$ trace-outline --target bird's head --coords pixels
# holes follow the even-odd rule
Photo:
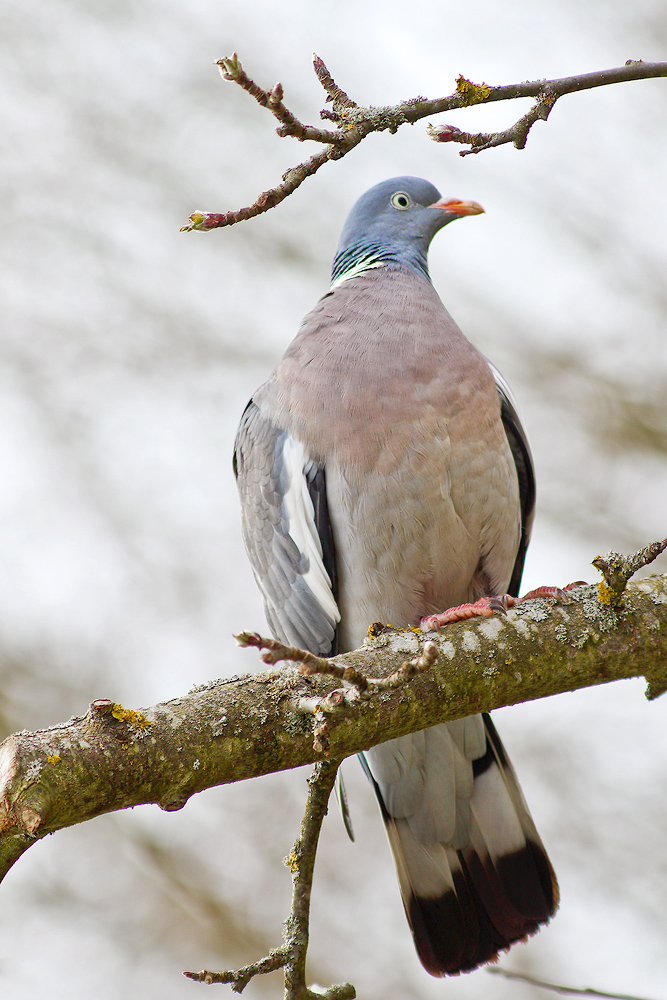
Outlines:
[[[484,213],[478,202],[443,197],[433,185],[420,178],[404,176],[384,181],[369,190],[357,200],[349,214],[342,231],[334,261],[332,277],[336,281],[383,263],[390,263],[415,268],[428,276],[427,263],[428,247],[435,234],[447,224],[457,218]]]

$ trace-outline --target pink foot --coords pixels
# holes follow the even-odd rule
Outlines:
[[[437,630],[444,625],[465,620],[477,616],[491,617],[495,613],[506,614],[508,608],[512,607],[517,603],[517,599],[508,594],[488,597],[483,597],[474,603],[470,603],[451,608],[441,613],[420,618],[420,627],[422,631]]]
[[[551,586],[542,586],[530,591],[519,598],[519,602],[535,598],[550,597],[562,602],[566,597],[566,593],[578,587],[587,585],[585,581],[575,581],[562,588]]]
[[[487,597],[483,597],[474,603],[469,603],[448,609],[441,613],[420,618],[420,627],[422,631],[437,630],[444,625],[465,620],[477,616],[491,617],[496,613],[506,614],[507,610],[526,600],[548,597],[561,601],[566,600],[566,594],[577,587],[587,585],[585,581],[576,581],[562,588],[551,586],[543,586],[530,591],[518,599],[508,594]]]

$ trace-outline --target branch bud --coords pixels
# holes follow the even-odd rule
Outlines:
[[[429,124],[426,131],[430,138],[437,142],[442,142],[455,141],[457,137],[462,134],[461,130],[445,124],[439,124],[435,125]]]
[[[278,104],[282,102],[284,94],[284,90],[282,84],[278,81],[273,88],[269,93],[268,98],[269,105]]]
[[[189,217],[189,224],[180,228],[180,232],[199,231],[208,231],[221,225],[221,220],[225,217],[217,213],[213,213],[202,211],[196,211]]]
[[[224,57],[216,62],[216,64],[223,79],[230,81],[235,81],[242,74],[242,67],[235,51],[230,57]]]

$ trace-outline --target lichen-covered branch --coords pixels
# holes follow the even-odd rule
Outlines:
[[[85,716],[41,732],[13,734],[0,747],[0,878],[32,843],[51,832],[107,812],[152,802],[167,810],[180,809],[191,795],[209,787],[322,760],[339,760],[385,740],[472,713],[627,677],[645,676],[652,697],[667,689],[667,577],[655,576],[627,585],[621,608],[602,604],[596,586],[582,586],[567,594],[566,600],[538,599],[519,604],[506,615],[446,626],[440,634],[392,629],[380,632],[359,650],[334,658],[337,663],[375,678],[393,675],[406,660],[421,657],[425,640],[438,646],[436,662],[401,686],[378,691],[370,700],[349,694],[355,690],[335,676],[305,675],[289,666],[254,675],[214,681],[184,697],[135,712],[104,698],[93,703]]]
[[[534,106],[507,129],[494,133],[467,133],[449,125],[428,126],[427,132],[434,141],[468,144],[471,148],[460,151],[462,156],[511,142],[519,149],[524,149],[531,126],[538,120],[546,121],[556,101],[563,95],[615,83],[667,76],[667,62],[646,62],[630,59],[624,66],[559,79],[531,81],[501,86],[474,83],[461,75],[457,78],[455,91],[447,97],[432,99],[419,97],[386,107],[360,107],[338,86],[324,63],[318,56],[313,57],[315,73],[326,94],[326,102],[331,105],[320,112],[320,117],[336,124],[335,130],[303,124],[285,105],[282,85],[278,83],[271,89],[262,89],[247,74],[235,53],[217,62],[224,80],[236,83],[260,104],[272,113],[279,123],[277,133],[282,137],[293,137],[300,141],[314,141],[326,145],[325,149],[287,171],[278,185],[260,194],[252,205],[222,213],[195,211],[181,231],[206,231],[231,225],[258,215],[277,205],[328,161],[343,158],[372,132],[395,131],[404,124],[412,124],[430,116],[480,104],[529,97],[535,100]]]
[[[630,556],[626,556],[612,551],[603,556],[596,557],[591,563],[603,574],[604,580],[598,585],[599,591],[599,598],[602,603],[616,607],[621,605],[628,580],[640,569],[654,561],[667,547],[667,538],[650,544]]]

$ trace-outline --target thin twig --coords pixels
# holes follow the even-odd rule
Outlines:
[[[314,55],[314,70],[331,106],[319,112],[322,118],[336,123],[338,129],[328,130],[302,123],[284,104],[282,84],[278,83],[270,90],[263,90],[248,76],[235,53],[217,62],[224,79],[238,84],[279,121],[278,135],[324,143],[327,149],[285,172],[280,184],[260,194],[253,204],[238,210],[219,213],[195,211],[181,231],[206,231],[235,224],[263,213],[279,204],[329,160],[343,158],[371,132],[395,131],[404,124],[411,124],[433,115],[485,103],[528,97],[536,99],[533,108],[508,129],[495,133],[467,133],[447,125],[429,126],[428,133],[435,141],[465,143],[472,147],[459,153],[464,156],[511,142],[519,149],[524,149],[531,126],[538,120],[546,120],[557,99],[563,95],[621,82],[667,76],[667,62],[645,62],[630,60],[621,67],[552,80],[540,80],[493,87],[484,83],[476,84],[459,75],[454,93],[444,98],[428,99],[420,96],[389,107],[360,107],[336,83],[323,61]]]
[[[306,985],[306,958],[309,939],[309,918],[313,875],[319,835],[340,762],[336,760],[317,763],[308,781],[308,795],[300,833],[285,863],[292,873],[293,885],[291,912],[284,925],[284,942],[282,946],[271,951],[268,956],[236,971],[215,972],[206,970],[197,973],[185,972],[185,977],[198,982],[231,984],[233,992],[241,993],[250,980],[258,975],[284,968],[286,1000],[354,1000],[357,992],[350,983],[333,985],[325,991],[312,992]]]
[[[466,133],[452,126],[444,125],[427,126],[427,133],[434,141],[441,142],[453,141],[459,143],[469,144],[471,148],[460,152],[461,156],[477,153],[493,147],[512,142],[518,150],[525,148],[529,132],[535,122],[539,120],[546,121],[557,100],[557,95],[544,94],[540,96],[532,109],[507,130],[495,133]]]
[[[267,108],[281,124],[277,131],[280,136],[293,136],[301,141],[310,140],[326,143],[336,143],[339,137],[336,132],[304,125],[296,117],[283,103],[283,87],[279,82],[270,90],[263,90],[246,74],[235,52],[231,57],[225,57],[217,62],[221,75],[225,80],[235,82],[245,90],[262,106]]]
[[[300,672],[305,676],[312,676],[316,674],[333,676],[352,686],[356,697],[368,698],[379,691],[395,689],[404,685],[413,677],[429,668],[435,663],[438,653],[437,646],[431,641],[425,642],[420,655],[408,661],[403,661],[398,668],[385,678],[369,678],[350,665],[342,665],[329,658],[320,657],[299,648],[285,646],[277,640],[262,637],[256,633],[243,633],[235,637],[241,646],[252,646],[265,650],[261,658],[270,665],[283,660],[300,663]],[[298,704],[299,710],[313,716],[313,747],[316,752],[330,758],[330,733],[329,718],[351,699],[344,689],[337,689],[320,698],[300,698]]]
[[[311,676],[315,674],[331,675],[353,686],[359,692],[375,693],[377,691],[393,689],[403,685],[411,678],[435,664],[438,653],[437,647],[433,642],[425,641],[421,655],[409,661],[404,661],[397,670],[385,678],[369,678],[352,666],[338,663],[333,659],[318,656],[298,647],[287,646],[275,639],[263,637],[257,633],[241,633],[234,636],[238,644],[245,647],[254,647],[265,651],[260,656],[265,663],[272,664],[282,661],[290,661],[300,664],[300,671],[305,676]]]
[[[285,948],[271,950],[268,956],[238,970],[218,971],[203,970],[199,972],[184,971],[183,975],[190,980],[210,985],[214,983],[231,984],[232,992],[242,993],[249,981],[257,975],[269,973],[285,966],[287,959]]]
[[[286,646],[278,640],[247,632],[234,636],[239,645],[264,650],[260,657],[268,664],[286,661],[298,663],[301,674],[309,677],[316,674],[332,676],[351,686],[355,697],[368,698],[379,691],[395,689],[402,686],[415,676],[429,669],[436,661],[438,654],[437,646],[431,641],[425,642],[420,655],[402,663],[398,668],[385,678],[369,678],[352,666],[341,664],[332,659],[318,656],[298,647]],[[349,690],[335,689],[323,697],[301,697],[297,703],[298,710],[313,717],[312,725],[314,750],[326,758],[330,758],[329,718],[351,700]]]
[[[501,975],[506,978],[519,981],[564,995],[603,998],[607,1000],[644,1000],[634,995],[611,993],[589,988],[578,988],[568,987],[539,980],[527,975],[496,967],[489,967],[485,970],[490,974]]]
[[[307,989],[305,976],[306,958],[309,936],[309,918],[312,883],[318,841],[321,828],[337,773],[340,761],[317,762],[308,781],[309,791],[300,834],[292,851],[285,862],[292,872],[293,880],[292,909],[284,928],[285,944],[289,957],[285,970],[285,1000],[317,1000],[323,996],[343,1000],[356,997],[356,991],[350,983],[332,987],[324,994],[313,992]]]
[[[332,102],[339,108],[350,108],[358,106],[335,82],[329,71],[321,58],[313,53],[313,65],[317,78],[327,94],[326,100]]]
[[[275,639],[263,637],[258,633],[243,632],[233,636],[239,646],[257,648],[265,651],[261,655],[261,659],[268,664],[274,664],[281,661],[289,661],[301,664],[301,669],[305,676],[315,673],[321,673],[328,674],[333,673],[337,676],[342,677],[342,668],[330,660],[295,646],[288,646]]]
[[[309,176],[313,175],[332,156],[329,149],[314,155],[302,163],[290,169],[283,175],[282,183],[273,188],[261,193],[253,204],[238,210],[220,214],[197,210],[190,218],[189,224],[181,228],[180,232],[191,231],[206,231],[231,225],[252,218],[269,210],[284,200]]]

